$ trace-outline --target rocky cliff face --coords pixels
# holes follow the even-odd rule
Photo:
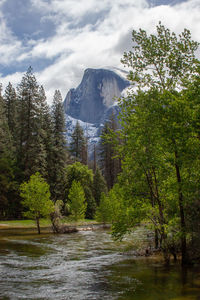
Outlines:
[[[106,69],[86,69],[84,73],[83,78],[80,84],[76,89],[72,89],[68,92],[66,97],[64,101],[64,108],[66,113],[67,119],[67,127],[68,141],[70,141],[70,136],[74,129],[77,119],[88,137],[89,143],[89,149],[92,148],[92,144],[98,142],[99,137],[101,133],[101,129],[104,123],[108,120],[110,115],[113,114],[117,115],[119,112],[119,108],[117,104],[117,100],[121,95],[122,91],[129,86],[129,82],[114,72]]]
[[[83,78],[79,86],[75,89],[71,89],[68,93],[65,99],[64,104],[65,111],[67,115],[80,120],[84,122],[91,123],[99,124],[104,122],[104,118],[107,112],[110,108],[121,95],[121,92],[129,85],[128,81],[122,78],[118,75],[112,71],[103,69],[86,69],[84,73]]]

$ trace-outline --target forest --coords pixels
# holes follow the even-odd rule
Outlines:
[[[165,261],[169,262],[170,256],[180,256],[183,265],[199,261],[200,234],[200,62],[196,56],[199,44],[192,40],[190,31],[186,29],[178,36],[159,23],[154,34],[149,35],[142,29],[132,32],[132,50],[123,54],[122,63],[129,71],[128,80],[132,83],[126,96],[119,98],[120,113],[118,123],[113,115],[104,126],[99,145],[94,148],[92,159],[89,160],[87,139],[78,121],[70,141],[66,140],[66,127],[61,93],[56,89],[51,107],[47,103],[44,88],[38,84],[31,66],[15,90],[10,82],[0,96],[0,220],[9,219],[34,218],[39,222],[39,217],[58,214],[72,216],[76,221],[80,218],[96,219],[100,222],[112,224],[113,238],[120,239],[135,226],[141,223],[147,224],[154,233],[155,248],[162,250]]]

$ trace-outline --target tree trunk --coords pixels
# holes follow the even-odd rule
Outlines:
[[[186,232],[185,216],[184,212],[183,201],[183,195],[181,187],[181,177],[179,165],[177,164],[178,154],[176,150],[175,153],[175,164],[176,174],[178,185],[178,193],[179,207],[181,223],[181,247],[182,261],[182,265],[183,265],[187,264],[188,260],[187,253]]]
[[[159,245],[158,231],[159,230],[155,229],[154,240],[155,245],[155,249],[158,249]]]
[[[36,222],[37,226],[38,234],[40,234],[40,230],[39,217],[36,217]]]

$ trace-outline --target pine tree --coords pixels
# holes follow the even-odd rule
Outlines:
[[[18,104],[15,90],[10,82],[9,83],[5,90],[4,97],[6,113],[7,120],[8,122],[8,126],[14,140],[16,140],[17,136],[16,138],[17,119],[17,108]]]
[[[2,87],[0,84],[0,154],[2,155],[6,154],[11,145],[11,137],[8,124],[8,121],[6,117],[6,108],[5,103],[1,94]]]
[[[43,87],[43,86],[40,87],[41,107],[41,114],[40,118],[42,135],[46,154],[46,159],[45,163],[46,167],[46,171],[43,175],[48,181],[50,184],[51,173],[52,175],[53,162],[52,164],[53,158],[54,141],[53,132],[53,122],[52,118],[51,109],[47,103],[46,98],[45,91]]]
[[[18,87],[19,111],[19,121],[18,134],[19,138],[18,155],[18,162],[21,169],[23,173],[23,179],[28,179],[31,175],[37,171],[41,171],[41,173],[44,173],[45,153],[43,142],[41,134],[41,121],[40,123],[41,115],[41,99],[38,85],[35,77],[32,71],[31,66],[23,77],[21,82]]]
[[[9,217],[10,211],[11,206],[14,210],[14,214],[17,210],[14,203],[15,197],[15,191],[14,170],[14,160],[13,147],[12,138],[9,129],[8,122],[6,116],[6,110],[5,103],[1,95],[1,85],[0,88],[0,217],[5,218]]]
[[[64,176],[65,172],[64,170],[66,165],[67,157],[66,139],[65,118],[61,94],[59,90],[56,90],[54,95],[51,114],[52,114],[52,131],[53,143],[50,156],[49,182],[52,196],[54,201],[59,200],[64,200],[64,192],[65,194],[64,187],[65,183]]]
[[[70,151],[73,156],[79,161],[82,163],[87,164],[87,144],[85,136],[84,138],[84,134],[83,130],[78,121],[77,121],[76,125],[71,137],[72,140],[70,144]]]
[[[93,173],[95,174],[96,173],[97,165],[97,159],[96,148],[96,144],[94,144],[93,157]]]
[[[99,162],[100,168],[105,179],[109,190],[110,189],[111,189],[116,181],[118,173],[121,171],[121,166],[120,159],[115,157],[116,154],[114,146],[115,142],[114,138],[111,138],[110,133],[112,132],[116,132],[117,128],[117,125],[114,116],[111,116],[109,121],[105,123],[101,136],[98,157],[99,155]]]
[[[94,176],[93,181],[93,194],[95,201],[97,205],[98,206],[99,206],[101,195],[102,193],[106,193],[107,191],[107,186],[103,176],[102,176],[101,172],[97,166]]]
[[[37,126],[36,128],[37,130],[35,136],[34,145],[33,145],[35,157],[35,165],[32,170],[33,173],[38,172],[40,172],[43,176],[47,177],[47,145],[46,147],[48,133],[47,132],[48,128],[46,123],[49,110],[48,104],[47,104],[45,92],[43,86],[40,86],[38,90],[38,94],[37,109],[35,118],[37,122]]]

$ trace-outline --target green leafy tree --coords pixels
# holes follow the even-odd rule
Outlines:
[[[40,224],[39,222],[41,217],[45,217],[50,216],[50,215],[54,210],[54,205],[50,198],[50,195],[49,186],[47,183],[38,172],[37,173],[31,176],[28,182],[25,182],[21,184],[20,189],[21,193],[20,194],[23,199],[22,204],[26,211],[24,212],[24,216],[35,219],[37,224],[38,234],[40,234]]]
[[[186,29],[178,36],[173,32],[166,28],[159,21],[159,24],[156,28],[156,34],[148,35],[146,31],[142,29],[132,31],[132,38],[133,44],[132,51],[125,52],[122,61],[123,64],[131,68],[128,76],[129,80],[138,85],[140,88],[145,87],[155,88],[160,91],[165,90],[173,91],[184,86],[192,81],[197,71],[197,60],[195,56],[195,52],[198,47],[198,43],[192,40],[190,31]]]
[[[122,239],[123,235],[128,231],[130,226],[134,223],[130,221],[132,216],[130,212],[132,210],[131,206],[129,209],[128,203],[126,203],[125,195],[123,189],[117,184],[116,183],[112,189],[111,189],[107,195],[103,193],[101,194],[100,203],[97,209],[96,213],[96,217],[97,221],[105,223],[109,223],[112,224],[112,234],[115,239]]]
[[[107,194],[102,193],[100,198],[99,205],[97,208],[95,218],[98,222],[103,222],[104,224],[112,222],[111,221],[111,216],[112,216],[110,208],[110,204],[109,197],[105,195]]]
[[[192,178],[196,178],[196,167],[198,163],[197,151],[199,142],[193,126],[197,121],[193,115],[197,107],[195,101],[188,102],[185,96],[185,91],[198,73],[199,62],[195,57],[195,51],[199,45],[191,39],[190,31],[185,30],[178,37],[160,23],[157,27],[157,34],[148,36],[145,30],[133,31],[132,38],[134,43],[133,50],[124,54],[123,63],[131,69],[128,77],[137,87],[137,91],[130,90],[129,95],[121,100],[122,139],[124,143],[117,148],[123,159],[123,170],[122,181],[130,200],[125,203],[131,203],[132,213],[136,210],[139,216],[142,210],[154,225],[156,232],[160,234],[160,240],[164,252],[168,250],[167,246],[169,224],[173,223],[173,218],[179,218],[180,230],[179,234],[181,244],[182,264],[188,263],[187,244],[187,234],[188,230],[186,222],[187,208],[192,198],[187,191],[192,189]],[[146,92],[141,90],[144,86],[148,88]],[[193,187],[193,196],[198,189]],[[192,166],[189,172],[188,165]]]
[[[68,197],[70,201],[70,211],[74,220],[77,221],[80,219],[84,219],[87,207],[87,202],[86,204],[84,190],[80,183],[74,180],[72,183],[72,185],[69,191],[69,193]]]
[[[84,190],[86,200],[87,204],[86,217],[90,219],[94,218],[96,208],[96,204],[93,195],[93,172],[85,165],[78,162],[74,163],[74,164],[67,166],[66,175],[66,194],[68,195],[71,187],[74,180],[80,183]]]

